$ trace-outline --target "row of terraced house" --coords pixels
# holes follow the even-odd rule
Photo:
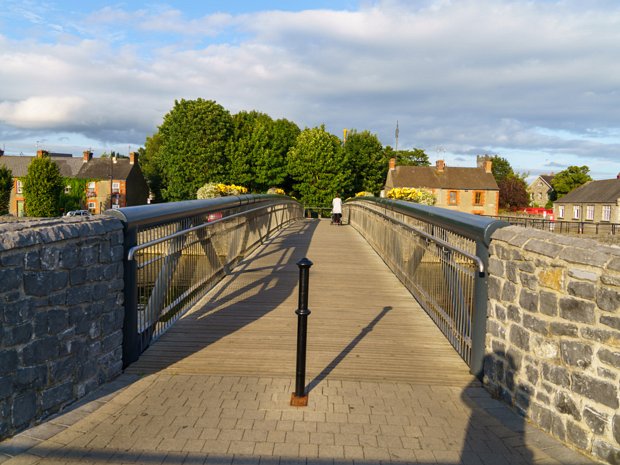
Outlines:
[[[61,175],[65,178],[81,179],[86,181],[85,203],[82,207],[93,214],[98,214],[108,209],[114,209],[147,203],[149,196],[149,189],[138,162],[138,156],[137,152],[132,152],[128,158],[111,157],[107,158],[94,158],[92,152],[88,150],[83,152],[82,158],[74,157],[70,154],[52,153],[38,149],[36,157],[41,158],[47,155],[58,167]],[[0,166],[5,166],[11,170],[13,177],[13,186],[10,197],[9,214],[16,216],[25,216],[25,200],[23,192],[23,179],[27,174],[29,164],[35,157],[6,155],[0,149]],[[72,189],[68,184],[65,189]]]

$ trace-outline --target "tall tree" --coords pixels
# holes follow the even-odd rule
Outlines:
[[[349,132],[344,148],[346,164],[348,169],[352,174],[351,185],[352,193],[363,192],[361,191],[372,192],[378,194],[385,182],[388,168],[388,161],[385,157],[382,145],[377,136],[365,130],[359,133],[354,129]]]
[[[13,185],[13,178],[12,171],[8,168],[2,165],[0,168],[0,215],[7,215],[9,212],[9,208],[10,196]]]
[[[293,122],[286,119],[279,119],[273,122],[271,145],[271,157],[259,157],[256,163],[256,180],[263,189],[267,189],[271,187],[281,187],[288,193],[292,187],[292,182],[288,173],[287,160],[288,152],[296,143],[297,138],[301,132],[300,128]]]
[[[162,201],[162,195],[161,191],[162,187],[162,169],[159,160],[160,147],[161,145],[159,132],[146,137],[145,147],[139,149],[139,155],[140,167],[149,187],[150,190],[153,194],[155,202]]]
[[[288,155],[288,168],[293,181],[293,191],[301,197],[301,201],[308,206],[328,207],[332,198],[337,194],[347,193],[351,192],[350,172],[347,170],[340,141],[336,136],[328,133],[323,125],[321,127],[303,130],[297,139],[296,145],[291,149]]]
[[[23,181],[23,189],[26,215],[34,217],[49,217],[58,216],[60,212],[60,196],[64,189],[64,183],[58,167],[47,155],[41,158],[34,158],[28,166],[27,174]]]
[[[414,148],[411,150],[400,150],[396,151],[390,146],[386,146],[384,150],[384,158],[389,161],[389,159],[394,158],[396,159],[396,164],[402,166],[430,166],[429,158],[423,149]]]
[[[173,109],[165,116],[162,124],[159,128],[159,149],[156,157],[161,176],[161,195],[164,200],[171,201],[194,199],[198,189],[207,182],[224,180],[227,174],[226,159],[226,147],[232,134],[232,118],[229,112],[214,101],[200,99],[192,100],[175,101]]]
[[[529,203],[529,196],[527,192],[527,184],[522,176],[511,174],[498,182],[499,190],[499,207],[503,209],[515,209],[527,207]]]
[[[556,194],[558,199],[565,195],[576,188],[592,180],[591,176],[589,174],[589,167],[584,165],[580,167],[576,166],[570,166],[566,169],[556,174],[551,181],[552,186]]]
[[[512,167],[508,160],[498,155],[489,156],[485,155],[492,163],[491,167],[493,175],[495,179],[498,184],[502,181],[510,177],[515,175]]]

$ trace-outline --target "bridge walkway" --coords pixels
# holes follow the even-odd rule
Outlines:
[[[584,464],[590,461],[525,423],[504,404],[491,398],[416,302],[354,228],[331,226],[328,221],[303,220],[283,231],[250,256],[141,356],[101,397],[29,431],[0,446],[0,461],[3,465],[101,463],[300,464],[341,465],[390,463],[443,464]],[[310,401],[307,407],[290,407],[289,400],[294,388],[298,259],[311,258],[310,282],[307,383]]]

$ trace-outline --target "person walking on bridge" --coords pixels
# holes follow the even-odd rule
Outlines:
[[[342,201],[338,194],[333,198],[332,203],[332,224],[335,224],[339,225],[341,224],[342,210]]]

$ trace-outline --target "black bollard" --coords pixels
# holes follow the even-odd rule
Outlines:
[[[307,317],[311,312],[308,308],[308,295],[309,269],[313,264],[308,258],[304,258],[297,262],[299,269],[299,295],[298,308],[295,312],[298,316],[297,343],[296,380],[296,386],[295,391],[292,395],[291,400],[291,406],[307,406],[308,400],[308,396],[305,392],[306,351],[307,331]]]

